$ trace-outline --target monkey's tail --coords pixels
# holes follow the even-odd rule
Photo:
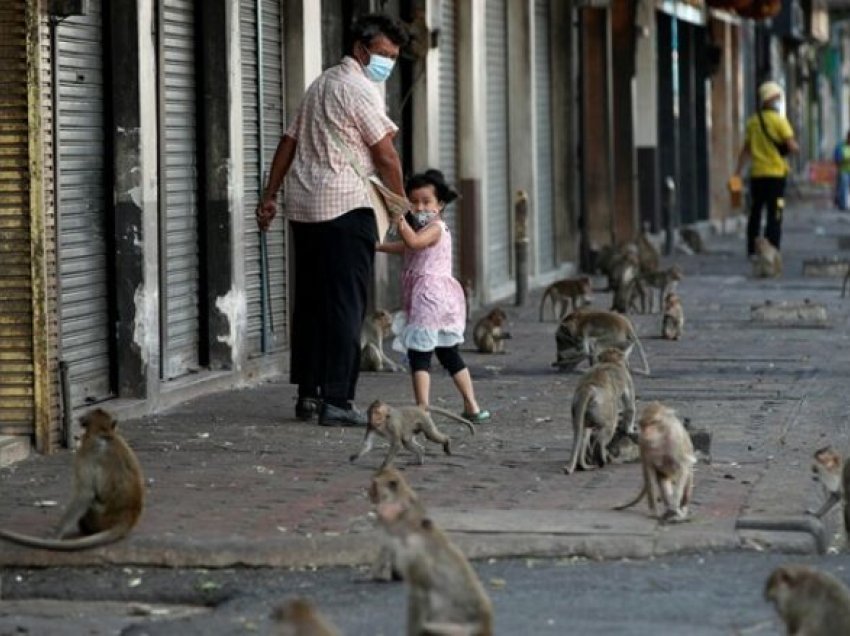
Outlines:
[[[573,410],[574,426],[574,438],[573,447],[569,463],[564,470],[567,474],[573,473],[576,469],[580,454],[584,451],[583,444],[586,424],[585,423],[585,416],[591,397],[591,390],[586,390],[581,396],[579,402]]]
[[[618,506],[614,507],[613,510],[624,510],[633,506],[640,502],[640,500],[648,493],[645,482],[638,495],[631,501],[625,504]]]
[[[475,436],[475,429],[473,424],[469,420],[459,416],[452,412],[442,408],[434,406],[429,406],[429,411],[440,414],[448,418],[464,424],[469,428],[471,434]]]
[[[638,337],[630,320],[629,322],[629,329],[632,337],[637,347],[644,369],[645,375],[650,375],[650,370],[647,358],[641,342]]]
[[[82,537],[71,539],[52,539],[36,537],[7,530],[0,528],[0,538],[22,546],[59,551],[74,551],[88,549],[113,543],[123,538],[129,532],[129,528],[122,525],[114,527],[104,531]]]

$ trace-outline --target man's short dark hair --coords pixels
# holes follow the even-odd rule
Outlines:
[[[350,40],[349,53],[353,52],[353,47],[357,42],[361,42],[368,47],[376,36],[383,35],[400,48],[405,46],[409,40],[409,34],[405,26],[397,19],[381,14],[369,14],[359,17],[352,25],[350,31]]]

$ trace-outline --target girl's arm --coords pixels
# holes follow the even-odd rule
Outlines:
[[[395,241],[391,242],[383,243],[376,244],[376,251],[379,252],[391,254],[402,254],[404,250],[404,243],[401,241]]]
[[[433,222],[417,233],[407,223],[402,215],[398,222],[398,230],[404,244],[407,248],[415,250],[421,250],[434,245],[439,242],[442,235],[442,228],[439,222]]]

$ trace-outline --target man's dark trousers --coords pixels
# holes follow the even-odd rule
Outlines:
[[[331,221],[316,223],[292,222],[295,258],[294,297],[290,375],[290,381],[299,386],[299,395],[314,397],[319,393],[324,401],[344,408],[354,399],[360,367],[360,332],[365,315],[368,292],[372,279],[377,232],[373,211],[367,208],[357,208]]]
[[[767,207],[767,217],[764,235],[776,249],[780,249],[782,216],[784,212],[784,194],[786,179],[782,177],[751,177],[750,182],[751,207],[747,230],[747,245],[748,255],[753,255],[755,251],[755,240],[760,231],[762,212],[763,207]]]

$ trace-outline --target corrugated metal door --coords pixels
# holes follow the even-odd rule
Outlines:
[[[440,5],[441,27],[439,37],[439,74],[438,78],[439,92],[439,168],[444,174],[448,182],[458,188],[457,171],[458,143],[457,138],[457,73],[455,15],[456,16],[455,0],[443,0]],[[445,217],[453,238],[453,267],[455,274],[459,273],[460,238],[458,233],[462,230],[458,217],[459,204],[453,204],[446,212]]]
[[[57,28],[59,75],[58,96],[58,154],[59,176],[58,199],[61,344],[61,357],[68,364],[71,386],[71,402],[74,407],[108,398],[112,395],[110,360],[109,266],[105,208],[105,160],[104,84],[101,0],[90,0],[88,15],[68,17]]]
[[[538,268],[542,273],[554,268],[553,191],[551,89],[550,91],[551,69],[550,23],[549,18],[550,0],[535,0],[534,66],[535,82],[535,102],[536,128],[535,132],[536,152],[535,189],[534,204],[537,221],[537,236]]]
[[[169,380],[197,369],[199,349],[199,247],[197,221],[197,187],[195,37],[194,0],[161,0],[160,82],[160,218],[165,224],[165,245],[160,247],[160,301],[164,312],[161,339],[163,349],[162,362],[162,377]]]
[[[26,64],[26,5],[24,0],[9,0],[0,7],[0,32],[3,36],[0,52],[0,238],[0,304],[3,310],[0,325],[0,434],[32,434],[34,421],[33,389],[34,385],[31,255],[29,208],[28,102]]]
[[[286,298],[286,246],[285,223],[282,215],[278,215],[266,234],[268,280],[266,285],[259,238],[254,214],[260,191],[268,174],[277,145],[283,132],[284,117],[282,61],[283,53],[281,4],[273,0],[256,0],[240,0],[240,35],[242,59],[242,89],[245,256],[246,293],[248,317],[248,352],[253,353],[270,351],[285,343],[287,331]],[[263,37],[258,37],[258,23]]]
[[[492,0],[486,3],[486,96],[487,100],[486,149],[487,165],[486,169],[487,189],[485,198],[488,253],[489,286],[493,287],[507,282],[511,274],[510,250],[511,222],[509,188],[508,124],[507,17],[505,0]]]

